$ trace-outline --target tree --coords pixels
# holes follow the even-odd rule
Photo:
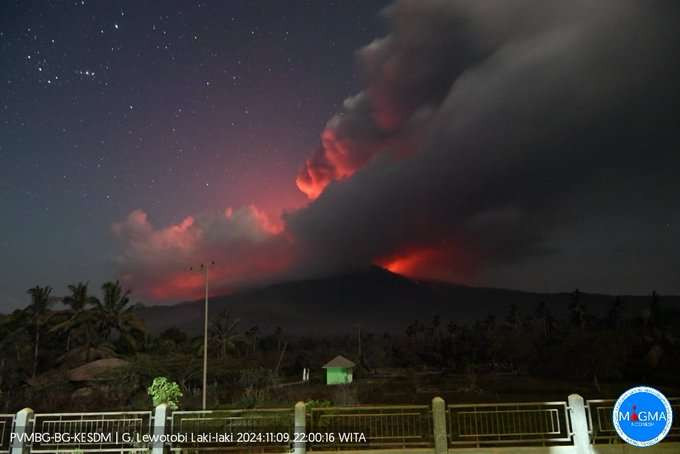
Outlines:
[[[283,331],[280,325],[275,328],[274,336],[276,340],[277,344],[277,351],[281,351],[283,343]]]
[[[18,309],[7,315],[0,315],[0,389],[19,389],[30,372],[32,366],[31,359],[33,355],[32,334],[26,327],[31,325],[32,321],[26,310]],[[0,411],[7,413],[13,405],[12,401],[15,393],[5,393],[0,400]]]
[[[536,319],[540,322],[541,326],[542,333],[544,338],[548,338],[551,334],[554,323],[554,319],[545,301],[540,301],[537,306],[534,313]]]
[[[440,331],[441,323],[441,319],[440,315],[434,315],[432,321],[432,326],[433,334],[436,338],[436,340],[438,343],[441,339],[441,329]]]
[[[422,339],[423,345],[425,342],[425,324],[416,319],[415,323],[416,337],[416,342],[418,339],[418,334],[422,334]]]
[[[44,287],[36,286],[26,291],[31,297],[31,303],[27,309],[28,314],[32,317],[32,321],[34,326],[34,351],[33,360],[32,377],[36,376],[37,372],[39,352],[40,333],[44,325],[48,320],[51,315],[49,308],[52,303],[50,296],[52,288],[48,286]]]
[[[661,312],[660,297],[656,291],[653,291],[651,296],[650,307],[650,317],[652,324],[658,324],[661,319]]]
[[[408,339],[410,344],[413,344],[413,341],[416,335],[416,327],[415,323],[412,323],[407,326],[406,331],[406,335]]]
[[[492,314],[488,314],[482,323],[482,333],[489,338],[494,338],[495,336],[497,325],[496,316]]]
[[[187,334],[178,328],[173,326],[164,330],[164,331],[159,334],[159,339],[171,342],[175,346],[186,343],[187,339]]]
[[[134,313],[134,306],[130,305],[130,290],[124,290],[118,281],[114,282],[107,282],[102,285],[103,297],[101,301],[97,300],[95,303],[95,311],[96,317],[99,322],[99,327],[105,340],[111,339],[113,331],[118,334],[118,339],[124,341],[131,349],[136,349],[137,345],[136,335],[143,334],[144,330],[143,323]]]
[[[256,324],[246,331],[245,336],[248,341],[249,341],[252,351],[254,355],[256,350],[259,330],[259,328]]]
[[[459,329],[456,323],[452,321],[448,321],[450,322],[447,325],[447,332],[450,338],[456,337],[455,336]]]
[[[514,303],[510,307],[508,313],[506,317],[506,322],[510,329],[514,331],[518,330],[520,325],[520,317],[518,305]]]
[[[614,329],[618,329],[621,323],[623,306],[623,302],[620,296],[617,296],[613,302],[608,312],[607,317],[607,323],[609,328]]]
[[[64,331],[67,333],[66,352],[70,352],[73,334],[81,329],[85,334],[86,344],[86,348],[90,349],[92,345],[92,338],[91,325],[94,313],[88,310],[89,307],[96,305],[98,301],[95,297],[88,295],[88,284],[80,282],[74,285],[69,285],[68,288],[71,294],[63,299],[63,303],[69,307],[66,320],[54,326],[50,331]]]
[[[581,293],[577,288],[571,295],[571,300],[569,306],[569,312],[570,310],[572,324],[579,327],[582,333],[585,329],[587,318],[586,309],[581,299]]]
[[[237,332],[237,327],[241,320],[237,318],[232,318],[228,311],[224,310],[218,314],[212,323],[209,332],[210,337],[212,342],[216,343],[219,347],[219,358],[222,359],[226,358],[228,352],[236,350],[236,342],[243,337]]]

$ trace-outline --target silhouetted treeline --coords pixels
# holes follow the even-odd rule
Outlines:
[[[445,320],[436,314],[413,321],[397,334],[373,332],[370,326],[349,326],[344,336],[297,337],[279,327],[263,333],[257,325],[243,326],[238,317],[225,311],[212,314],[209,326],[209,400],[212,407],[236,406],[249,407],[302,398],[325,399],[353,403],[362,399],[348,391],[324,387],[322,365],[336,355],[343,354],[358,363],[357,381],[382,378],[385,387],[400,388],[384,377],[412,377],[416,374],[438,374],[443,377],[462,377],[467,385],[459,388],[460,392],[481,392],[476,376],[510,375],[540,378],[546,382],[567,380],[598,392],[604,383],[672,383],[680,373],[680,349],[674,333],[680,332],[680,316],[673,308],[662,307],[659,296],[654,291],[645,305],[630,308],[622,298],[613,298],[606,313],[591,314],[579,291],[572,292],[566,317],[554,317],[553,312],[565,313],[544,300],[529,311],[521,311],[516,304],[508,306],[506,312],[468,323]],[[155,376],[164,376],[178,383],[184,394],[184,408],[196,407],[200,400],[203,336],[190,336],[175,327],[156,335],[148,334],[134,312],[129,293],[117,281],[103,284],[99,297],[90,294],[88,284],[69,285],[70,296],[55,300],[49,287],[30,288],[31,305],[0,318],[0,412],[13,411],[26,405],[42,410],[147,408],[150,404],[145,391]],[[303,367],[312,369],[312,383],[300,386]],[[372,391],[368,399],[386,398],[384,394]],[[501,399],[502,388],[494,394]],[[96,371],[87,368],[96,363]]]

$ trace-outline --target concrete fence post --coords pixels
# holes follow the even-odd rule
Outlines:
[[[162,439],[165,433],[168,409],[167,404],[163,403],[155,407],[153,419],[153,436],[154,436],[151,449],[151,454],[163,454],[164,450],[164,444]]]
[[[15,420],[14,430],[10,437],[11,439],[11,454],[25,454],[29,452],[30,443],[25,437],[31,433],[31,428],[28,426],[31,424],[31,420],[33,416],[33,410],[30,408],[25,408],[16,413]]]
[[[575,451],[575,454],[591,454],[590,440],[588,431],[587,418],[584,400],[579,394],[571,394],[568,398],[569,411],[571,423],[571,427],[573,432],[573,442]]]
[[[448,442],[446,426],[446,410],[445,401],[440,397],[435,397],[432,401],[433,429],[434,435],[434,450],[435,454],[446,454],[448,450]]]
[[[304,402],[300,401],[295,405],[294,418],[294,429],[293,450],[294,454],[306,454],[306,449],[305,435],[306,433],[306,406]]]

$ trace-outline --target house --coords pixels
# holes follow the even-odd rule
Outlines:
[[[343,384],[347,384],[352,383],[353,377],[353,370],[356,364],[344,357],[340,355],[334,358],[323,366],[326,371],[326,385]]]

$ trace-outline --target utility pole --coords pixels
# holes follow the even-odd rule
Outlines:
[[[362,365],[362,341],[361,330],[361,326],[360,324],[356,324],[357,330],[357,335],[358,355],[357,362]]]
[[[209,266],[215,265],[215,261],[211,261],[210,264],[200,264],[200,270],[204,271],[205,289],[204,318],[204,331],[203,354],[202,400],[202,409],[205,410],[207,402],[207,363],[208,341],[208,318],[209,274]],[[193,271],[193,268],[189,269]]]

